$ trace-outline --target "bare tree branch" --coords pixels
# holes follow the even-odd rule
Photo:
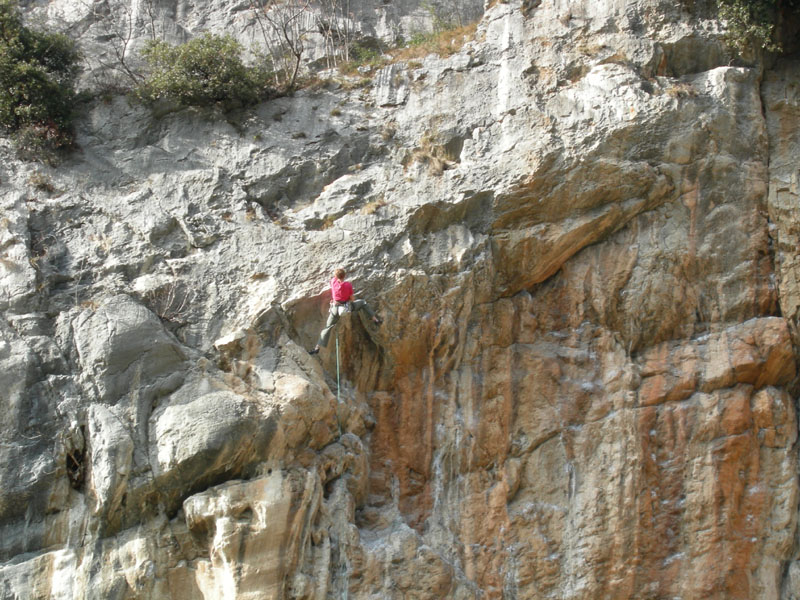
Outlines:
[[[294,89],[305,51],[306,37],[311,31],[305,26],[310,16],[310,0],[251,0],[251,6],[262,33],[265,45],[273,61],[278,78],[283,77],[282,87],[287,91]]]

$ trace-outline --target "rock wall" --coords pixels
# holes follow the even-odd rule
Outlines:
[[[487,9],[474,40],[453,56],[385,67],[365,89],[334,82],[234,114],[189,110],[157,116],[121,97],[88,104],[78,128],[80,151],[58,169],[16,161],[7,139],[0,149],[0,393],[5,417],[0,425],[0,599],[511,598],[799,598],[796,390],[797,298],[794,251],[797,246],[797,62],[738,67],[699,3],[546,1],[496,3]],[[326,280],[337,265],[347,269],[359,293],[385,318],[381,327],[349,314],[318,358],[307,354],[326,318]],[[187,23],[212,9],[186,6]],[[57,16],[71,7],[56,1],[46,9]]]

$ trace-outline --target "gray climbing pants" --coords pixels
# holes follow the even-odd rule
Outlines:
[[[326,326],[322,331],[317,345],[321,347],[326,347],[328,343],[330,335],[341,315],[345,314],[348,310],[347,304],[342,304],[332,303],[330,308]],[[374,318],[375,314],[368,306],[365,300],[355,300],[349,303],[351,307],[351,312],[356,312],[360,310],[364,310],[370,318]]]

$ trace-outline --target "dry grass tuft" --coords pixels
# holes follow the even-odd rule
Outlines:
[[[673,98],[681,98],[696,97],[698,94],[697,90],[690,84],[686,83],[678,83],[673,85],[666,90],[666,94]]]
[[[378,210],[387,204],[384,198],[380,198],[370,202],[363,206],[361,210],[362,214],[369,215],[376,213]]]
[[[436,54],[442,57],[448,57],[460,51],[466,43],[474,39],[477,31],[477,22],[468,25],[447,30],[432,34],[415,36],[406,46],[389,52],[394,62],[405,61],[410,61],[423,58],[430,54]]]
[[[55,188],[48,176],[38,171],[31,174],[27,182],[38,191],[50,194],[55,193]]]
[[[412,163],[420,163],[426,166],[429,174],[436,176],[440,175],[446,170],[454,167],[454,158],[444,145],[440,143],[436,132],[429,132],[421,138],[419,144],[415,149],[405,156],[401,162],[404,168],[408,168]]]

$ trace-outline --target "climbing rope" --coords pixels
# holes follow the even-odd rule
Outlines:
[[[339,340],[337,332],[336,341],[336,356],[337,378],[337,404],[340,400],[340,374],[339,351]]]

